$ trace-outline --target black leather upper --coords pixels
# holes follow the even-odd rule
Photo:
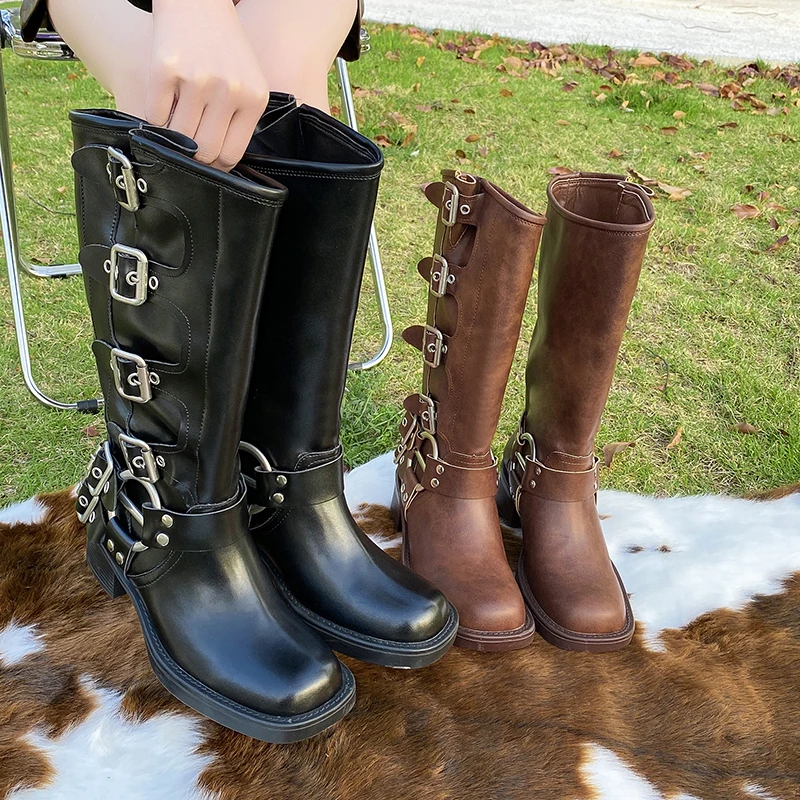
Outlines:
[[[113,472],[102,497],[102,513],[89,518],[89,547],[102,548],[135,588],[146,636],[197,682],[247,708],[270,715],[304,714],[327,702],[342,687],[341,667],[327,646],[289,610],[266,574],[249,534],[245,491],[239,475],[238,447],[272,234],[287,189],[261,175],[226,174],[194,162],[192,141],[116,112],[99,110],[72,112],[81,263],[95,334],[93,347],[102,384]],[[100,490],[106,457],[98,461],[98,477],[83,488],[91,494]],[[148,288],[136,306],[130,303],[144,280]],[[158,379],[143,384],[147,372]]]
[[[359,529],[348,510],[341,487],[340,408],[344,391],[350,347],[382,161],[381,151],[372,142],[319,111],[303,106],[275,116],[271,123],[260,125],[243,163],[287,186],[289,195],[281,213],[270,262],[243,438],[264,453],[276,473],[258,475],[252,502],[267,509],[254,517],[252,526],[259,546],[269,557],[295,597],[313,612],[359,634],[399,642],[418,642],[432,638],[442,630],[450,609],[442,594],[380,550]],[[288,481],[283,492],[277,482],[278,474]],[[283,502],[274,502],[275,492],[283,495]]]

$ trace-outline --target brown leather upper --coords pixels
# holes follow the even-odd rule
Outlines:
[[[655,213],[645,190],[614,175],[577,174],[556,178],[549,187],[548,225],[542,241],[538,282],[538,315],[529,353],[526,376],[527,406],[520,434],[508,444],[502,472],[517,503],[524,536],[523,560],[526,580],[538,604],[556,627],[590,636],[619,633],[630,621],[621,585],[609,558],[596,508],[597,470],[594,446]]]
[[[429,283],[428,325],[407,328],[403,338],[424,353],[423,393],[411,395],[405,402],[406,413],[401,428],[402,443],[398,451],[398,480],[406,527],[405,550],[411,567],[439,586],[459,611],[462,627],[475,631],[502,633],[519,629],[526,624],[525,607],[505,556],[494,497],[498,473],[491,448],[518,336],[544,220],[485,179],[445,170],[442,182],[426,186],[425,195],[441,211],[437,225],[435,255],[419,262],[419,272]]]

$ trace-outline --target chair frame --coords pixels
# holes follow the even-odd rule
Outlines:
[[[65,278],[81,274],[80,264],[61,264],[46,266],[33,264],[23,256],[20,246],[16,202],[13,183],[10,137],[3,65],[0,57],[0,217],[18,349],[24,382],[35,399],[46,406],[59,410],[75,410],[86,413],[97,413],[104,403],[100,398],[63,402],[47,395],[39,386],[34,376],[23,303],[21,277],[23,273],[36,278]],[[40,60],[61,61],[79,61],[68,45],[57,34],[41,32],[33,42],[26,42],[21,39],[18,9],[0,10],[0,50],[10,49],[18,56]],[[350,369],[356,371],[368,370],[377,365],[386,357],[391,347],[393,332],[389,305],[376,231],[373,223],[369,236],[368,259],[371,268],[378,312],[383,330],[383,339],[380,347],[370,358],[349,364]],[[357,130],[357,122],[347,63],[339,57],[336,61],[336,72],[346,121],[353,130]],[[362,29],[361,36],[361,52],[369,49],[369,35]]]

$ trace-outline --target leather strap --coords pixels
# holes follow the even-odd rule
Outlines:
[[[247,496],[244,483],[240,482],[238,496],[232,504],[218,510],[200,513],[180,513],[169,510],[154,508],[146,502],[142,508],[144,520],[141,537],[141,541],[146,547],[168,551],[201,552],[221,549],[236,543],[247,534],[248,522]]]
[[[476,218],[483,206],[485,196],[483,192],[472,195],[460,193],[455,199],[444,182],[433,182],[425,186],[424,193],[427,199],[437,208],[443,211],[443,215],[448,214],[453,223],[462,224],[477,225]],[[453,212],[449,204],[456,200],[456,208]]]
[[[432,368],[437,368],[443,364],[450,340],[450,336],[444,334],[435,327],[428,325],[414,325],[405,329],[402,334],[404,340],[422,353],[426,364]]]
[[[594,458],[593,465],[590,469],[577,472],[553,469],[524,453],[524,446],[517,438],[513,448],[513,458],[511,462],[511,474],[518,492],[528,494],[534,497],[560,502],[580,502],[596,497],[599,485],[599,459]],[[524,459],[524,471],[520,459]]]
[[[268,509],[279,509],[318,505],[341,496],[344,490],[343,467],[342,456],[333,461],[310,469],[297,471],[265,470],[258,466],[255,471],[256,488],[252,496],[256,504]]]

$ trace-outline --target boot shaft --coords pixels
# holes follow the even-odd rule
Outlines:
[[[178,134],[156,129],[112,112],[93,111],[72,113],[76,148],[72,159],[76,172],[82,269],[95,332],[94,350],[102,386],[112,454],[118,466],[155,485],[163,505],[179,511],[218,504],[235,496],[238,482],[238,448],[261,296],[275,220],[286,193],[285,189],[259,175],[225,174],[193,161],[194,143]]]
[[[617,175],[577,174],[553,179],[548,189],[548,224],[542,240],[538,278],[538,314],[528,356],[526,429],[535,436],[541,460],[556,452],[582,457],[591,455],[600,420],[607,399],[624,330],[640,274],[648,238],[655,214],[646,189]],[[585,464],[561,464],[565,468],[582,468]]]
[[[435,255],[420,262],[419,271],[430,284],[427,328],[414,327],[405,332],[403,338],[424,351],[423,390],[436,404],[436,433],[442,457],[450,455],[452,463],[467,466],[491,462],[490,447],[497,427],[503,396],[514,356],[539,243],[545,220],[486,179],[448,170],[443,172],[443,182],[428,185],[425,195],[441,210],[437,222]],[[436,354],[437,341],[441,341],[443,352]]]
[[[245,158],[245,164],[285,185],[290,191],[280,217],[269,266],[243,439],[261,449],[272,463],[289,470],[311,465],[300,461],[304,454],[336,451],[339,445],[340,411],[370,228],[374,212],[382,161],[381,152],[372,142],[314,108],[303,106],[288,111],[256,134]]]

